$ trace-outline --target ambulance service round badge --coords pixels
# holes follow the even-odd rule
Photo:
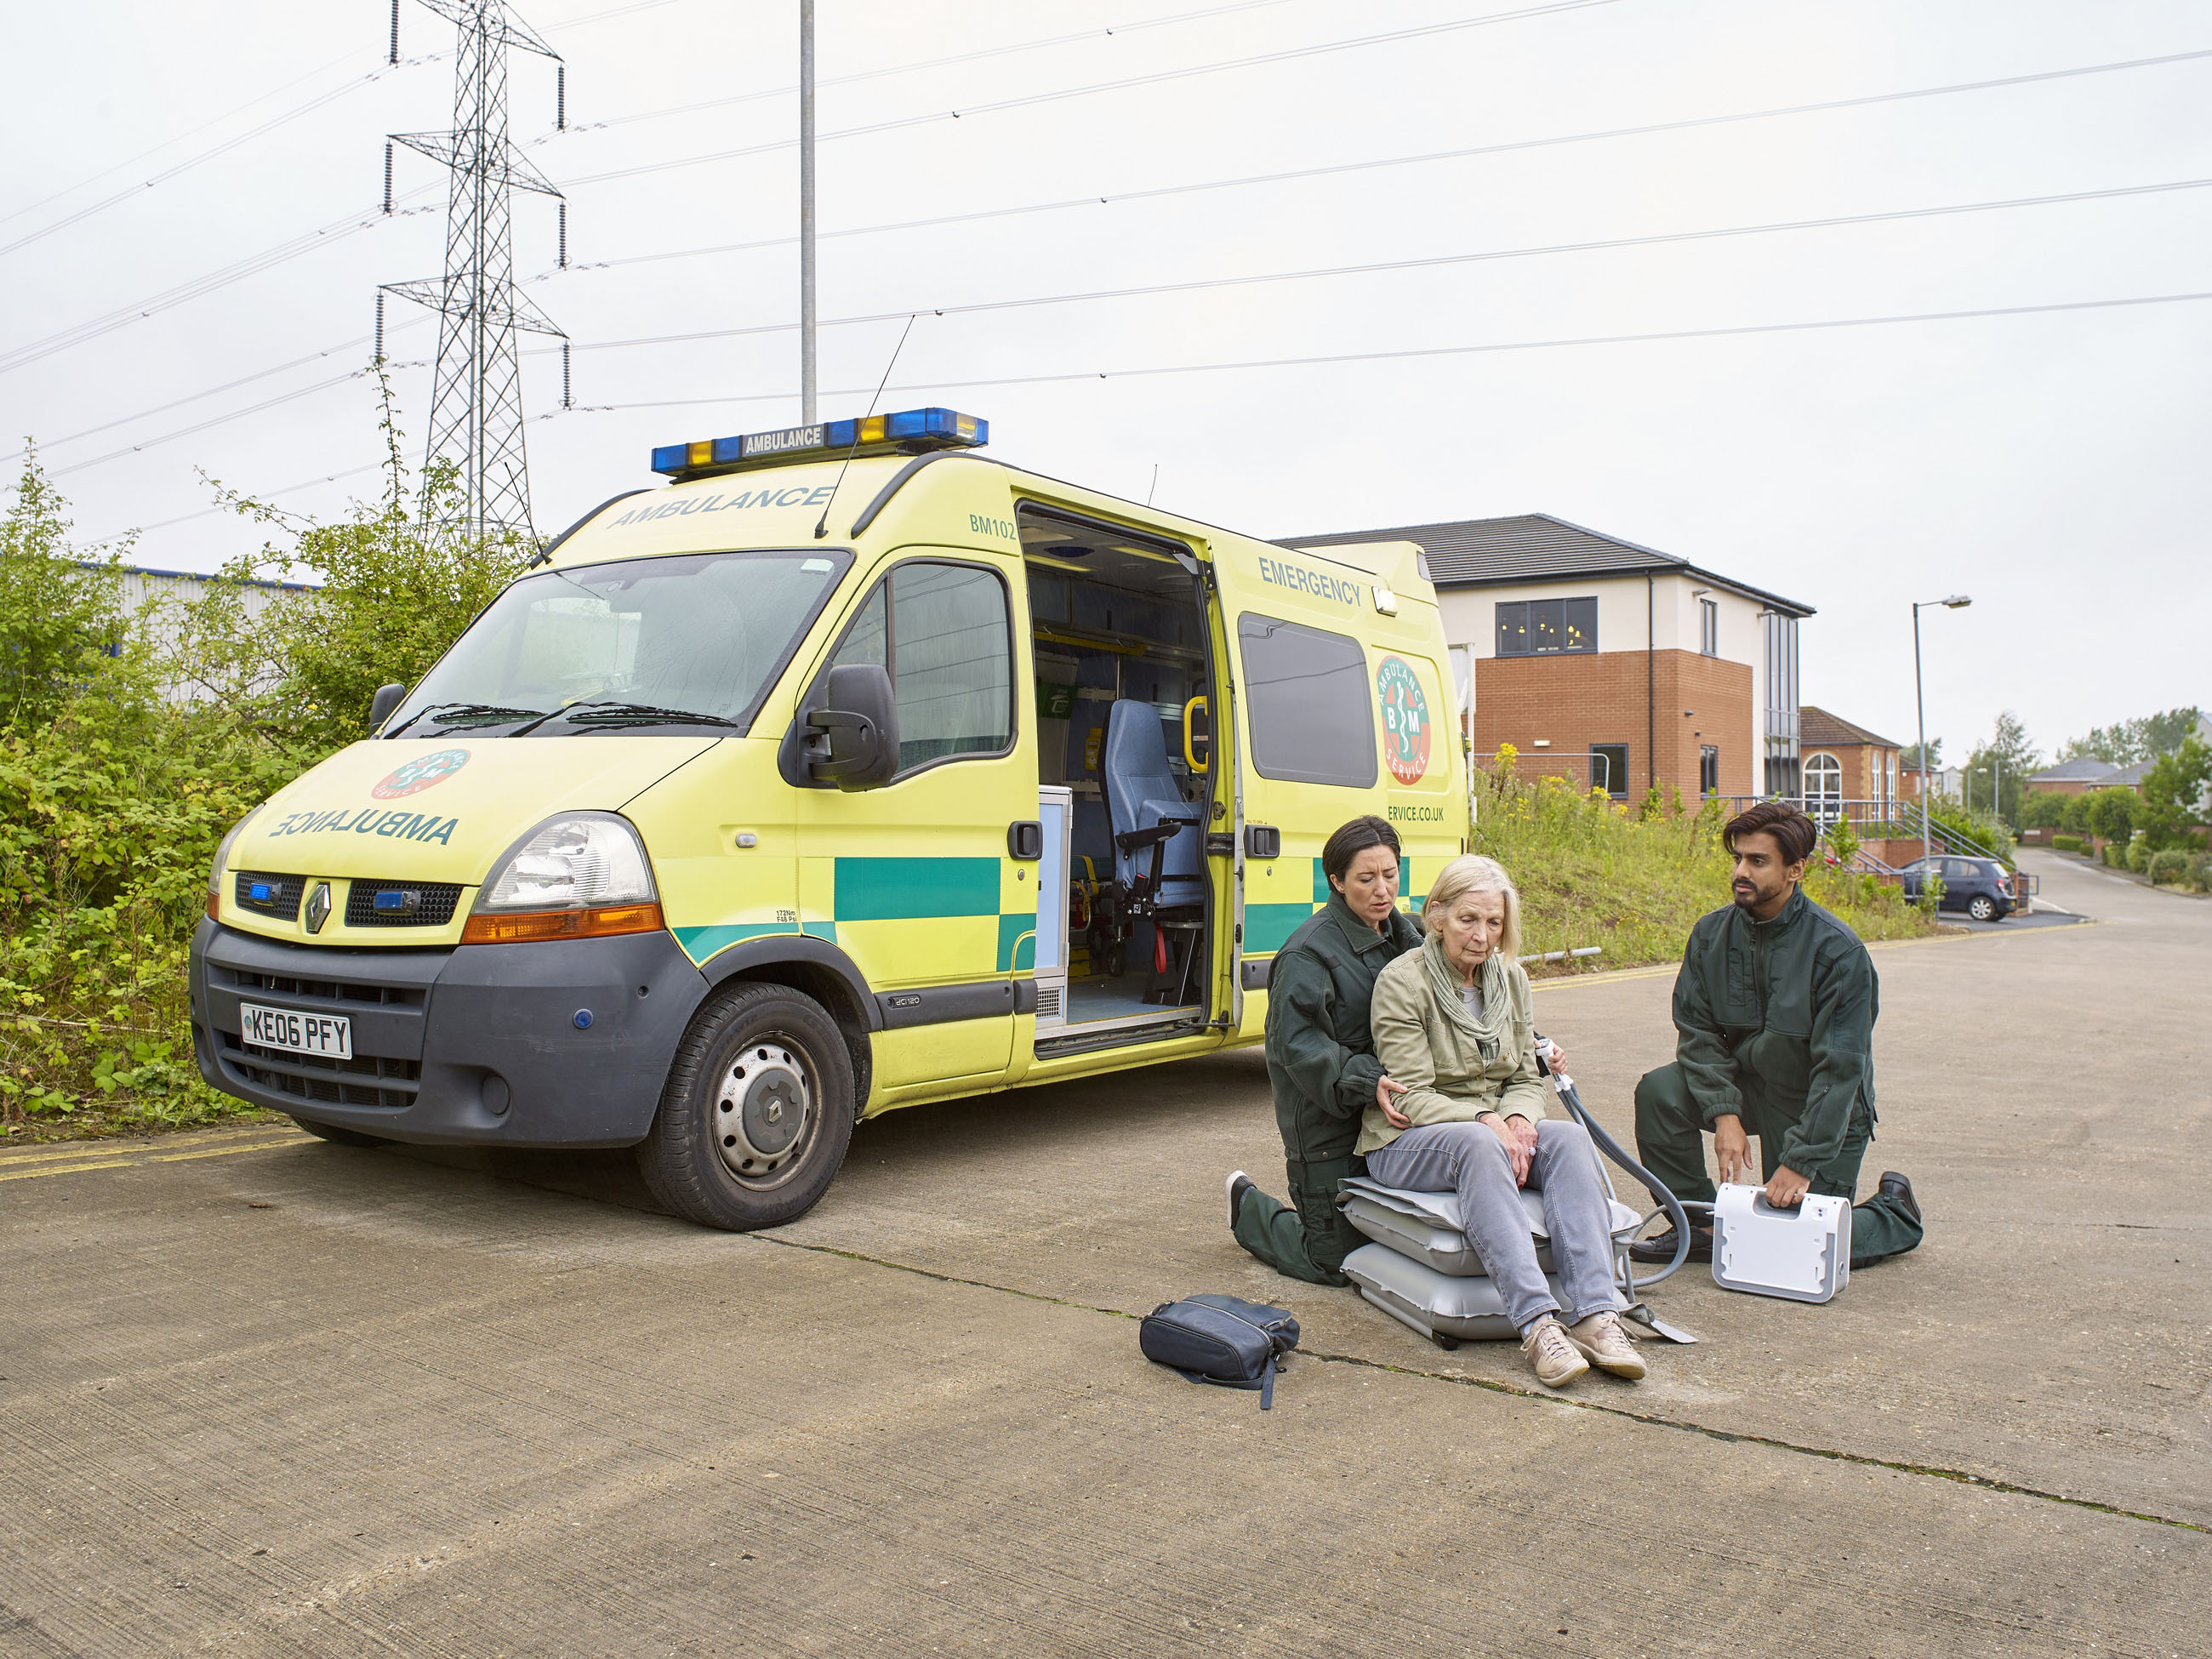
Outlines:
[[[1386,758],[1390,774],[1401,784],[1413,784],[1425,775],[1431,752],[1431,726],[1429,708],[1417,674],[1402,659],[1386,657],[1376,672],[1376,689],[1387,737]]]
[[[418,757],[393,770],[369,790],[373,799],[382,800],[398,799],[422,793],[458,772],[469,760],[469,751],[464,749],[447,749]],[[1424,714],[1423,756],[1426,753],[1425,718]]]

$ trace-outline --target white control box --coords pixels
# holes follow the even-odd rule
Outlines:
[[[1759,1186],[1723,1183],[1715,1201],[1712,1276],[1716,1284],[1730,1290],[1820,1304],[1832,1299],[1848,1282],[1850,1247],[1851,1206],[1847,1199],[1808,1194],[1795,1210],[1777,1209],[1767,1202]]]

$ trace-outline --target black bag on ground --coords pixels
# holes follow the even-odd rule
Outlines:
[[[1223,1295],[1206,1294],[1159,1305],[1140,1322],[1139,1346],[1146,1358],[1178,1371],[1189,1381],[1260,1391],[1261,1409],[1271,1409],[1273,1377],[1284,1355],[1297,1346],[1300,1334],[1297,1320],[1285,1310]]]

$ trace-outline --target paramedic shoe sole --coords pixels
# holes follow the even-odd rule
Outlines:
[[[1521,1344],[1540,1382],[1550,1388],[1559,1389],[1589,1370],[1589,1363],[1557,1319],[1547,1314],[1530,1330]]]
[[[1917,1225],[1922,1224],[1923,1218],[1909,1179],[1903,1173],[1886,1171],[1881,1175],[1878,1189],[1881,1195],[1898,1200],[1910,1214]]]
[[[1609,1311],[1595,1314],[1565,1329],[1569,1341],[1595,1366],[1614,1376],[1636,1381],[1646,1376],[1647,1367],[1614,1314]]]
[[[1234,1229],[1237,1224],[1244,1196],[1256,1185],[1245,1172],[1240,1170],[1232,1172],[1227,1178],[1228,1218],[1230,1226]]]
[[[1673,1260],[1677,1240],[1674,1230],[1671,1228],[1652,1238],[1638,1240],[1631,1245],[1629,1254],[1632,1261],[1644,1263],[1666,1264]],[[1689,1252],[1685,1259],[1687,1262],[1711,1261],[1712,1248],[1712,1229],[1692,1225]]]

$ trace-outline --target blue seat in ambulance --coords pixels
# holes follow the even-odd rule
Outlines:
[[[1127,699],[1113,702],[1109,711],[1100,772],[1115,845],[1115,878],[1126,892],[1145,896],[1141,908],[1172,909],[1204,904],[1200,809],[1185,801],[1169,763],[1163,723],[1157,710],[1146,702]]]

